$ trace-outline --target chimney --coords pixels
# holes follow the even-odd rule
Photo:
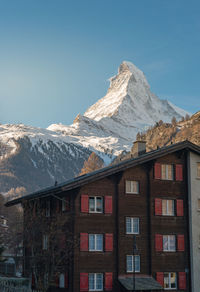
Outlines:
[[[131,157],[134,157],[135,158],[146,153],[146,141],[136,141],[133,143],[133,147],[131,149]]]

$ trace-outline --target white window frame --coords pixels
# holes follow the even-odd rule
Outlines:
[[[176,252],[176,235],[163,235],[163,251],[166,252]],[[170,249],[170,237],[172,237],[173,236],[175,244],[175,248],[174,249]],[[168,238],[167,239],[167,249],[165,248],[164,243],[164,237]]]
[[[161,164],[161,179],[164,180],[170,180],[170,181],[174,180],[174,168],[173,164]],[[171,168],[171,174],[172,178],[169,178],[168,175],[168,169],[169,165]],[[165,176],[164,178],[163,167],[165,167]]]
[[[48,273],[45,273],[44,276],[44,280],[43,278],[44,282],[44,287],[47,288],[48,286],[49,277]]]
[[[47,234],[45,234],[44,233],[43,238],[42,244],[43,250],[48,250],[49,240],[49,238]]]
[[[99,196],[89,196],[89,213],[103,213],[103,197]],[[99,199],[101,199],[101,211],[97,211],[97,199],[101,198]],[[94,199],[94,211],[91,211],[90,208],[90,199]]]
[[[139,234],[140,230],[139,229],[139,218],[137,217],[126,217],[126,234]],[[127,229],[127,221],[129,218],[131,221],[130,220],[131,224],[131,232],[128,232]],[[139,232],[134,232],[134,224],[135,220],[138,222],[136,223],[138,228],[137,227],[138,231]]]
[[[162,202],[162,215],[165,216],[175,216],[175,201],[170,199],[163,199]],[[172,201],[173,214],[170,214],[169,211],[169,201]],[[166,201],[166,209],[167,211],[165,215],[163,212],[164,208],[163,207],[164,201]]]
[[[89,273],[89,291],[103,291],[103,273]],[[97,287],[97,275],[101,275],[101,282],[102,280],[101,284],[102,286],[99,290]],[[90,275],[94,275],[94,289],[90,288]]]
[[[51,214],[51,210],[50,212],[51,207],[50,200],[47,200],[46,202],[45,211],[45,215],[46,217],[50,217]]]
[[[59,276],[59,288],[65,288],[65,277],[64,273],[61,273]]]
[[[61,208],[62,212],[66,211],[66,200],[64,199],[62,199],[61,204]]]
[[[139,273],[140,271],[140,255],[127,255],[126,258],[126,272],[129,273],[134,273],[132,272]],[[132,264],[130,265],[132,265],[132,269],[130,270],[127,269],[127,265],[128,257],[131,257]],[[139,258],[139,269],[136,270],[135,268],[137,268],[135,267],[136,257]],[[133,262],[133,258],[134,260],[134,265]],[[135,269],[135,272],[134,270]]]
[[[89,251],[101,251],[102,253],[103,249],[103,234],[89,234]],[[101,236],[102,242],[102,248],[101,249],[97,249],[97,240],[98,236]],[[94,237],[94,248],[93,250],[90,246],[90,237]]]
[[[170,287],[168,288],[164,288],[164,290],[176,290],[177,288],[177,273],[175,272],[164,272],[164,286],[165,284],[165,274],[168,274],[168,278],[169,284]],[[175,281],[176,287],[175,288],[171,288],[171,273],[174,273],[176,276],[176,283]]]
[[[125,183],[125,190],[126,194],[139,194],[139,181],[133,180],[126,180]],[[127,184],[130,183],[130,189],[132,190],[128,191],[127,188]],[[134,185],[136,182],[137,190],[138,191],[134,191]]]

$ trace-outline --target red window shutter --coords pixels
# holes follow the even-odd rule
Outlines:
[[[159,234],[156,234],[155,237],[155,247],[156,251],[162,251],[163,249],[163,236]]]
[[[68,272],[66,272],[65,275],[65,288],[68,288]]]
[[[159,163],[155,163],[154,168],[154,175],[155,179],[161,179],[161,164]]]
[[[162,199],[160,199],[156,198],[155,201],[155,215],[162,215]]]
[[[81,233],[80,236],[80,250],[83,251],[88,251],[88,233]]]
[[[32,281],[31,282],[32,288],[35,288],[35,276],[33,272],[32,273]]]
[[[178,273],[179,275],[179,289],[186,290],[186,273],[184,272],[180,272]]]
[[[181,164],[177,164],[176,167],[176,181],[183,181],[183,165]]]
[[[184,215],[183,200],[178,200],[176,201],[177,205],[176,203],[177,211],[177,216],[184,216]]]
[[[178,251],[184,251],[185,250],[185,246],[184,235],[178,235],[177,238],[177,247]]]
[[[160,284],[163,288],[164,284],[164,273],[162,272],[157,272],[156,275],[156,279],[159,284],[160,282]]]
[[[108,291],[112,291],[113,277],[113,273],[105,273],[105,290]]]
[[[112,214],[112,196],[105,196],[105,213],[108,214]]]
[[[80,291],[88,291],[88,287],[89,289],[88,284],[88,273],[80,273]]]
[[[59,287],[59,276],[60,275],[56,274],[55,279],[55,283],[56,287]]]
[[[81,195],[81,212],[86,213],[88,213],[89,209],[89,196],[87,195]]]
[[[113,251],[113,234],[105,234],[105,251]]]

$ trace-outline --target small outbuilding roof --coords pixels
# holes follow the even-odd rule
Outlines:
[[[186,141],[181,142],[164,147],[158,149],[153,151],[148,152],[136,158],[131,158],[114,165],[109,166],[93,172],[80,176],[74,178],[62,183],[55,186],[49,187],[30,194],[7,202],[5,205],[6,207],[18,204],[25,200],[35,199],[41,197],[49,196],[53,194],[58,194],[61,192],[70,190],[75,189],[93,181],[95,181],[114,174],[119,173],[124,170],[134,166],[139,165],[158,158],[164,155],[172,153],[178,151],[186,149],[194,152],[200,155],[200,147],[186,140]]]
[[[118,279],[122,286],[128,291],[144,291],[159,290],[159,291],[163,290],[163,287],[152,277],[148,275],[135,275],[135,277],[131,276],[119,276],[119,278]]]

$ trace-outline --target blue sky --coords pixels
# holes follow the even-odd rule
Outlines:
[[[108,78],[117,73],[117,69],[123,60],[131,61],[144,72],[153,92],[163,99],[167,98],[175,104],[193,113],[200,109],[200,1],[172,0],[127,0],[121,1],[115,0],[81,0],[77,1],[59,0],[0,0],[0,123],[22,123],[42,127],[46,127],[53,123],[71,124],[78,113],[83,114],[86,109],[106,94],[109,85]]]

